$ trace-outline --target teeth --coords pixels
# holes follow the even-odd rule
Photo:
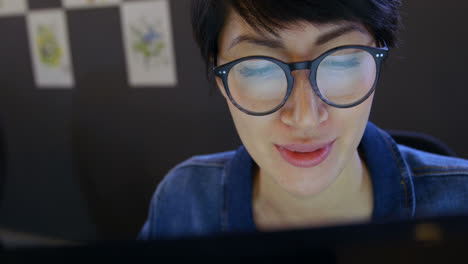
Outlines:
[[[283,150],[287,150],[295,153],[308,153],[315,152],[323,148],[319,148],[311,151],[303,151],[290,149],[280,146],[278,147]]]
[[[312,151],[294,151],[292,152],[301,153],[309,153],[317,151],[321,149],[321,148],[317,149],[316,149]]]
[[[314,151],[294,151],[292,152],[299,153],[309,153]]]

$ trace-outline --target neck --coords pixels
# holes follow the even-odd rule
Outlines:
[[[253,187],[253,207],[255,220],[259,229],[278,229],[295,227],[320,226],[349,222],[366,220],[370,218],[373,206],[373,199],[371,182],[369,173],[365,164],[361,159],[357,151],[356,153],[342,172],[332,184],[328,188],[321,192],[312,196],[305,197],[301,197],[291,194],[280,187],[271,177],[262,174],[261,170],[257,169],[255,175]]]

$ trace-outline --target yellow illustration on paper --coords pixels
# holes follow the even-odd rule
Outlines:
[[[33,70],[35,80],[37,87],[44,88],[72,88],[74,84],[73,68],[68,36],[65,13],[62,9],[43,9],[28,13],[26,17]]]
[[[46,65],[52,67],[59,67],[60,65],[61,59],[63,55],[63,50],[60,46],[55,33],[51,26],[42,24],[38,26],[36,40],[39,57],[41,62]]]

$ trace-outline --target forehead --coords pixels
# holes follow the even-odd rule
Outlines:
[[[239,39],[259,39],[274,40],[270,43],[279,43],[276,48],[299,54],[310,54],[312,49],[324,51],[319,46],[327,47],[335,45],[357,44],[368,45],[372,43],[373,38],[369,32],[364,26],[358,23],[346,21],[341,21],[326,23],[311,23],[307,21],[299,21],[288,24],[272,33],[266,30],[253,28],[236,12],[231,10],[228,15],[218,41],[219,47],[221,52],[230,52],[239,46],[244,47],[249,46],[257,48],[256,42],[248,41],[239,41]],[[269,48],[275,45],[265,45]],[[345,33],[340,36],[340,32]],[[328,34],[333,32],[337,34]]]

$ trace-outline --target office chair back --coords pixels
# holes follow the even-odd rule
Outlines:
[[[456,157],[455,152],[444,143],[436,138],[426,134],[419,132],[414,132],[399,130],[387,130],[387,131],[397,143],[420,150],[441,155],[448,156]]]
[[[5,151],[6,153],[5,147],[6,145],[4,137],[3,128],[0,121],[0,205],[3,200],[3,194],[5,186],[6,171],[6,156]]]

